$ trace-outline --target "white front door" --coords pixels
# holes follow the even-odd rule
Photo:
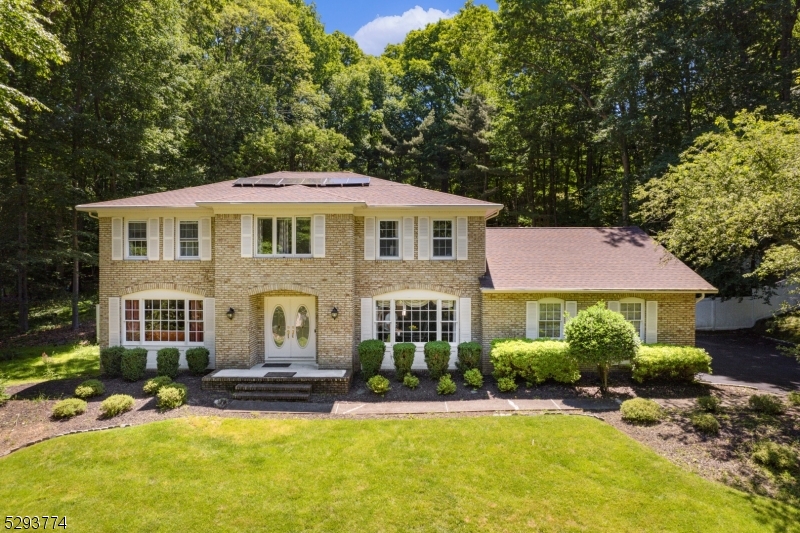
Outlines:
[[[265,297],[265,361],[307,361],[314,362],[316,358],[316,322],[315,297]]]

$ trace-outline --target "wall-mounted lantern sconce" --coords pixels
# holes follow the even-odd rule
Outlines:
[[[233,319],[235,315],[235,311],[232,307],[227,311],[226,315],[229,320],[233,320]]]
[[[338,309],[334,306],[332,310],[331,311],[331,317],[335,320],[337,319],[338,315]]]

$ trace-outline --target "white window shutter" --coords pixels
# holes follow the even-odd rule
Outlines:
[[[199,255],[201,260],[206,261],[210,261],[212,257],[211,217],[204,217],[199,220]]]
[[[565,308],[567,316],[565,319],[565,324],[569,322],[573,318],[577,315],[577,301],[565,301]]]
[[[241,215],[241,257],[253,257],[253,215]]]
[[[457,217],[456,231],[457,243],[457,260],[468,260],[468,221],[467,217]]]
[[[204,298],[203,303],[203,307],[204,347],[209,350],[209,366],[215,369],[215,298]]]
[[[403,217],[403,233],[402,237],[403,243],[403,260],[414,260],[414,217]]]
[[[620,311],[620,302],[618,301],[611,301],[607,302],[607,308],[612,311],[619,313]]]
[[[117,346],[121,345],[121,327],[120,298],[116,297],[110,297],[108,300],[108,346]]]
[[[313,215],[313,257],[321,258],[325,258],[326,238],[326,219],[325,215]]]
[[[427,217],[419,217],[418,220],[418,260],[430,260],[430,219]]]
[[[361,298],[361,341],[373,339],[373,298]]]
[[[171,217],[164,217],[163,222],[163,250],[162,254],[163,260],[174,260],[175,256],[175,219]]]
[[[459,342],[469,342],[472,340],[471,327],[471,298],[459,298],[459,305]]]
[[[646,304],[645,318],[646,322],[645,331],[646,343],[653,344],[658,342],[658,301],[647,301]]]
[[[112,260],[123,260],[124,254],[123,218],[116,218],[112,218],[111,230],[112,242]]]
[[[538,314],[539,308],[538,301],[530,301],[526,303],[526,337],[530,339],[535,339],[539,337],[538,330]]]
[[[365,217],[364,222],[364,260],[374,260],[376,248],[375,244],[376,238],[376,224],[375,217]]]
[[[148,246],[147,259],[153,261],[158,260],[160,256],[159,249],[160,242],[159,229],[159,218],[150,218],[148,225]]]

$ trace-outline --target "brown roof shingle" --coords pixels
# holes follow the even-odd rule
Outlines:
[[[617,227],[613,228],[486,228],[487,273],[482,279],[483,289],[535,291],[581,291],[585,290],[717,292],[713,286],[654,241],[639,227]]]

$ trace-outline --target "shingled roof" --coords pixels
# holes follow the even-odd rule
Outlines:
[[[654,241],[639,227],[614,227],[610,228],[486,228],[487,271],[481,282],[483,290],[552,292],[585,291],[676,291],[714,293],[718,291],[700,276]]]

